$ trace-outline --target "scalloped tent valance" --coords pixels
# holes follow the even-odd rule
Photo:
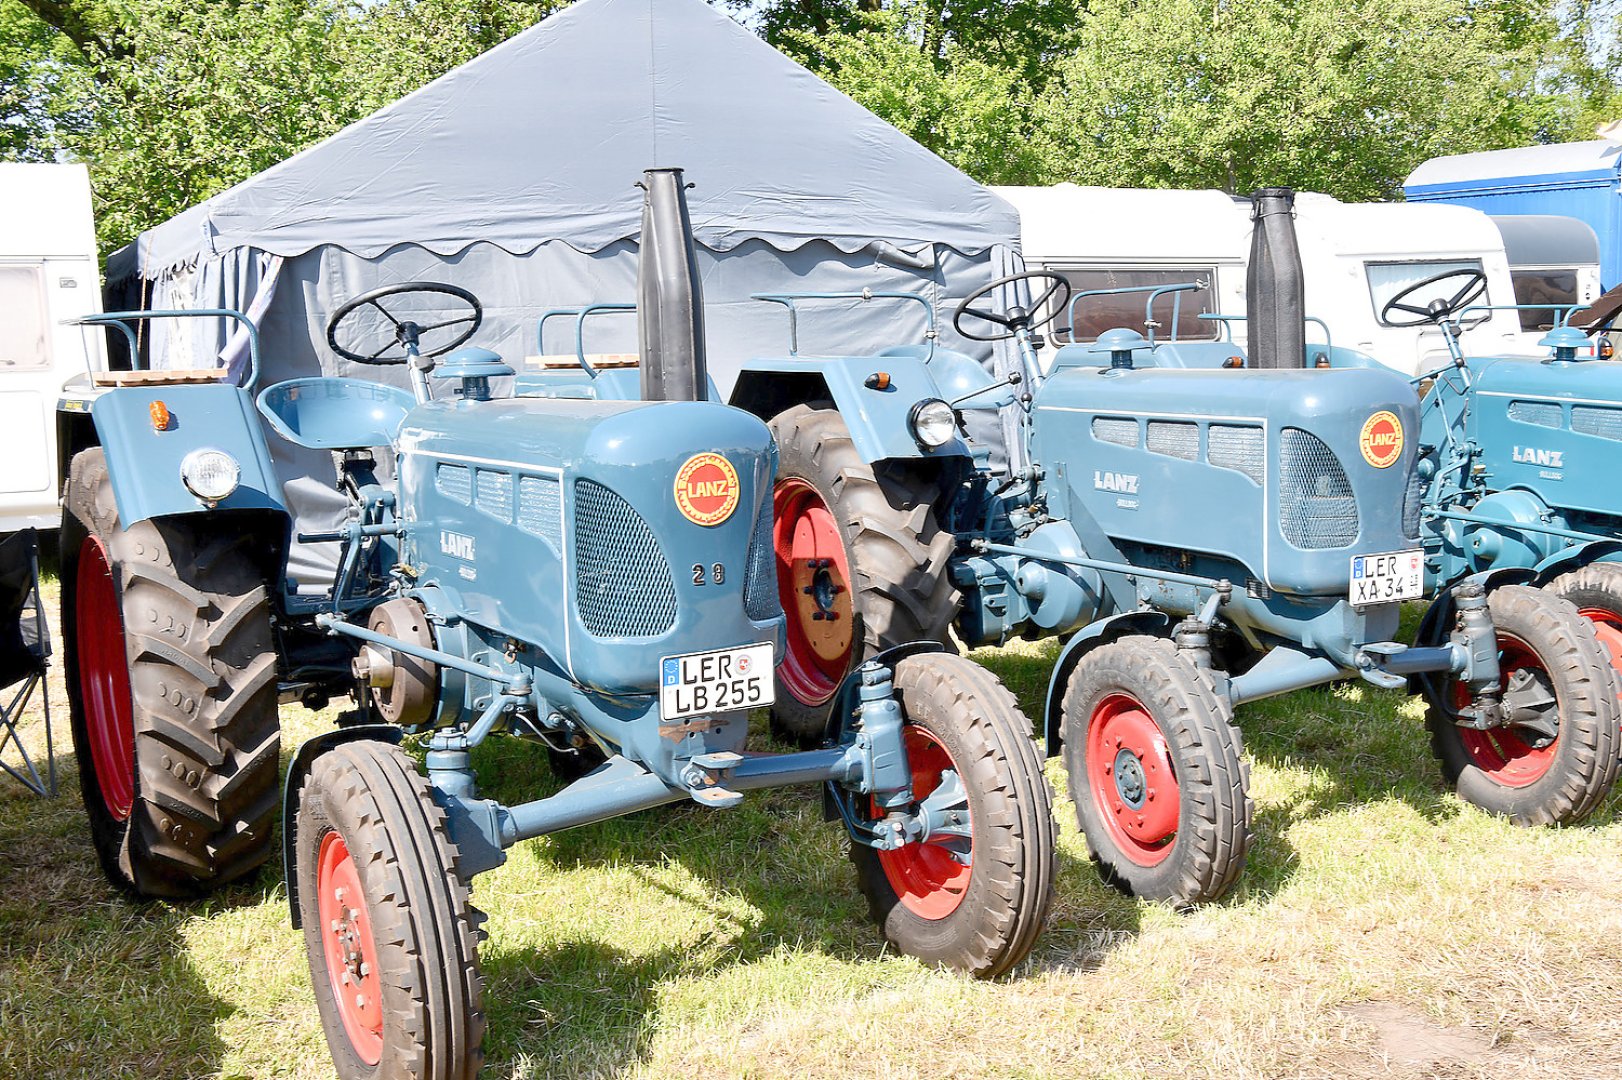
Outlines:
[[[969,254],[1018,243],[1019,217],[1007,203],[700,0],[582,0],[571,7],[314,146],[147,231],[108,259],[108,281],[158,276],[242,247],[288,257],[329,245],[369,259],[403,243],[450,255],[482,241],[519,255],[554,240],[591,253],[639,233],[641,200],[631,186],[649,166],[686,168],[697,240],[718,252],[758,238],[785,252],[819,239],[850,253],[879,243],[910,252],[938,244]]]

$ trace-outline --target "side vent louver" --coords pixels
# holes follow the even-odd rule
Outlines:
[[[1249,425],[1229,425],[1212,423],[1208,429],[1208,461],[1214,466],[1235,470],[1242,473],[1258,484],[1263,483],[1266,469],[1265,432],[1261,427]]]
[[[1543,427],[1559,429],[1563,426],[1561,411],[1561,407],[1556,403],[1515,400],[1508,405],[1507,414],[1511,420]]]
[[[1123,418],[1095,417],[1092,422],[1092,434],[1096,440],[1117,445],[1135,447],[1139,445],[1139,425],[1137,420]]]
[[[521,530],[543,538],[560,554],[562,550],[562,514],[560,482],[555,477],[520,477],[518,488],[517,524]]]
[[[465,466],[443,463],[439,463],[436,468],[435,479],[436,489],[444,496],[463,505],[472,504],[472,481],[471,470]]]
[[[513,477],[510,473],[485,469],[479,469],[476,476],[477,496],[477,509],[503,522],[511,522],[513,513]]]
[[[1151,452],[1191,461],[1199,459],[1199,427],[1194,422],[1150,420],[1147,427],[1147,449]]]
[[[745,614],[754,622],[764,622],[778,617],[782,610],[777,589],[773,533],[772,490],[768,484],[750,543],[744,594]]]
[[[1595,436],[1612,440],[1622,441],[1622,410],[1613,407],[1574,405],[1572,409],[1571,425],[1574,432]]]

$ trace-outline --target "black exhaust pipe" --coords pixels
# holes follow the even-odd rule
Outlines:
[[[1246,285],[1247,329],[1250,367],[1263,369],[1302,368],[1305,361],[1305,327],[1304,274],[1293,221],[1295,192],[1288,188],[1263,188],[1254,193],[1252,218],[1254,225]]]
[[[642,398],[649,401],[697,401],[706,397],[707,377],[702,300],[682,170],[678,168],[646,169],[642,185],[645,191],[638,279],[638,317]]]

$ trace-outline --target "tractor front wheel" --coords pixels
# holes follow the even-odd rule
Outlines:
[[[211,528],[208,518],[149,519],[126,528],[119,519],[102,449],[93,447],[74,457],[66,492],[60,543],[65,672],[83,799],[101,866],[111,881],[142,896],[192,897],[250,872],[268,858],[278,798],[277,666],[270,625],[269,600],[245,530]]]
[[[1432,703],[1425,720],[1445,779],[1465,801],[1522,825],[1563,824],[1579,821],[1595,811],[1614,785],[1618,773],[1619,710],[1617,677],[1606,650],[1571,603],[1544,590],[1523,586],[1503,586],[1489,592],[1489,608],[1497,634],[1503,707],[1521,720],[1509,726],[1477,731],[1455,723],[1450,713]],[[1437,695],[1460,706],[1470,703],[1468,688],[1452,678],[1437,687]]]
[[[1614,667],[1622,677],[1622,564],[1600,562],[1560,576],[1546,586],[1546,590],[1574,604],[1581,615],[1591,622],[1596,636],[1606,651]]]
[[[1107,881],[1127,894],[1185,907],[1217,899],[1231,888],[1242,871],[1249,843],[1252,805],[1247,792],[1248,771],[1228,704],[1215,693],[1205,675],[1171,642],[1157,637],[1135,636],[1100,646],[1084,656],[1071,674],[1063,701],[1063,751],[1069,787],[1089,852]]]
[[[472,1080],[482,1066],[485,1022],[476,941],[481,914],[472,906],[468,887],[459,876],[443,810],[434,801],[427,783],[400,748],[380,742],[358,741],[338,746],[316,759],[302,788],[296,826],[296,862],[300,914],[316,1001],[337,1074],[345,1080],[410,1077],[420,1080]]]
[[[968,818],[967,836],[952,835],[883,852],[854,842],[850,850],[859,885],[884,936],[901,951],[925,961],[989,978],[1008,971],[1028,954],[1044,924],[1054,891],[1056,839],[1050,792],[1030,733],[1032,725],[1000,682],[973,662],[952,654],[932,653],[902,659],[893,675],[905,717],[903,732],[913,779],[913,796],[921,802],[947,784],[957,788],[960,812]]]
[[[777,693],[771,716],[774,731],[804,746],[821,741],[829,702],[846,675],[863,659],[883,649],[915,641],[946,641],[960,600],[947,571],[956,540],[939,527],[934,506],[941,493],[937,481],[902,466],[888,465],[881,475],[858,454],[844,419],[830,403],[791,407],[769,422],[780,451],[774,498],[774,543],[780,599],[787,618],[785,655],[777,670]]]

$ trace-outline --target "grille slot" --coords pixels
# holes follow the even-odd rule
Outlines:
[[[1122,446],[1135,447],[1139,445],[1139,428],[1138,421],[1131,419],[1103,417],[1095,417],[1092,422],[1092,433],[1095,440]]]
[[[435,481],[437,490],[446,497],[463,505],[472,504],[472,480],[471,471],[467,466],[439,463],[436,468]]]
[[[1405,497],[1402,521],[1404,536],[1411,540],[1417,540],[1420,535],[1421,518],[1424,490],[1424,483],[1417,469],[1411,472]]]
[[[1182,421],[1153,421],[1148,421],[1147,436],[1147,449],[1151,452],[1192,461],[1199,458],[1199,432],[1197,423]]]
[[[551,544],[555,551],[562,552],[562,523],[560,482],[556,478],[523,476],[519,479],[518,494],[517,523],[520,529],[542,538]]]
[[[782,612],[776,579],[776,563],[773,536],[772,492],[768,485],[759,513],[749,547],[744,594],[744,606],[747,617],[756,622],[764,622],[777,618]]]
[[[478,509],[504,522],[511,522],[513,513],[513,477],[510,473],[481,469],[476,474]]]
[[[1355,496],[1342,466],[1333,452],[1317,437],[1301,429],[1285,428],[1281,438],[1279,492],[1281,530],[1287,541],[1299,549],[1314,550],[1344,547],[1354,541],[1360,528]]]
[[[1262,483],[1265,477],[1265,435],[1262,428],[1249,425],[1229,425],[1211,424],[1208,429],[1208,459],[1211,465],[1241,472],[1257,483]]]
[[[1574,432],[1591,435],[1608,439],[1622,441],[1622,410],[1606,407],[1573,405],[1571,427]]]
[[[1508,405],[1507,415],[1511,420],[1543,427],[1559,429],[1563,426],[1560,406],[1556,403],[1515,400]],[[1574,428],[1575,424],[1575,409],[1574,411]]]
[[[666,632],[674,625],[677,613],[676,593],[671,569],[650,526],[628,502],[608,488],[584,478],[574,484],[575,593],[579,614],[586,631],[596,637],[652,637]]]

